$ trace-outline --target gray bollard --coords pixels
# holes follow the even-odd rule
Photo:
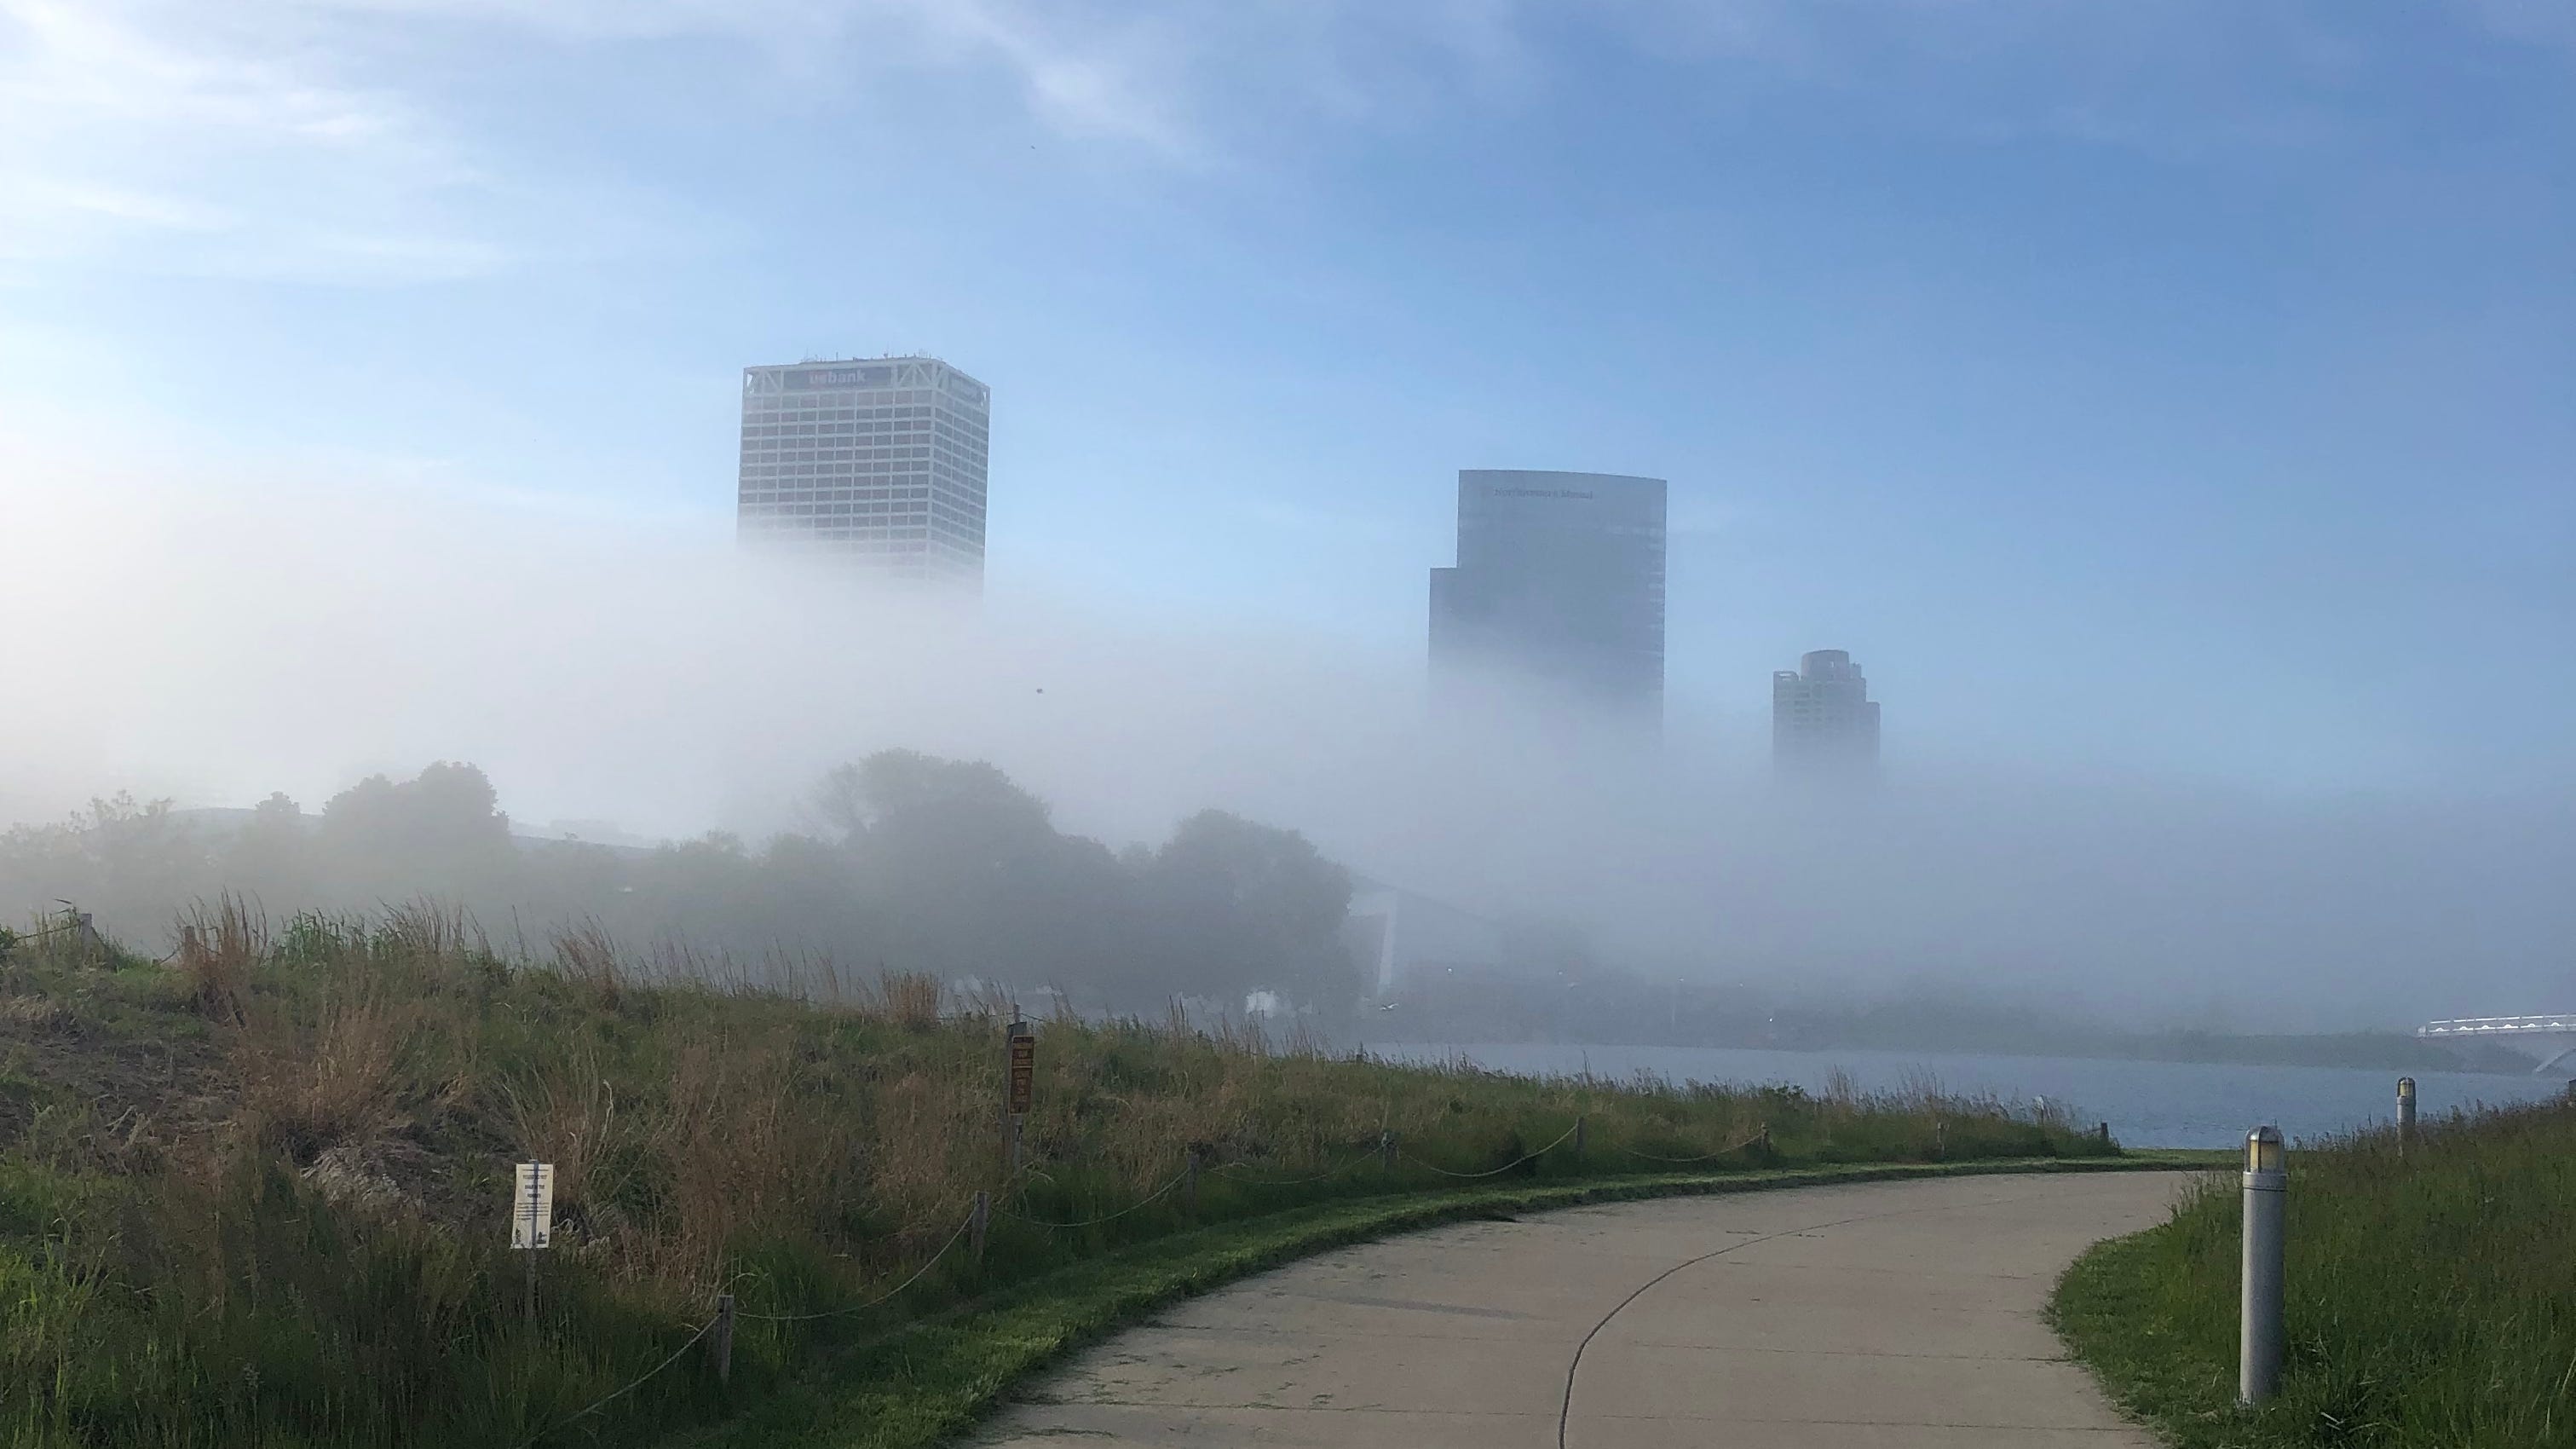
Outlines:
[[[2250,1407],[2271,1398],[2277,1389],[2284,1343],[2284,1218],[2286,1175],[2284,1139],[2276,1127],[2261,1126],[2247,1134],[2243,1175],[2243,1226],[2241,1276],[2239,1403]]]
[[[2411,1077],[2400,1077],[2397,1082],[2397,1124],[2399,1153],[2402,1158],[2414,1141],[2416,1125],[2416,1083]]]

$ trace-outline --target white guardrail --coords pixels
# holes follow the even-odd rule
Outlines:
[[[2559,1014],[2448,1019],[2429,1022],[2417,1029],[2416,1036],[2423,1037],[2556,1032],[2561,1033],[2576,1033],[2576,1014]]]

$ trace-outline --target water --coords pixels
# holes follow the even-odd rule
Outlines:
[[[2396,1072],[2304,1066],[2254,1066],[2074,1058],[1848,1051],[1794,1052],[1756,1049],[1508,1044],[1455,1045],[1372,1044],[1371,1053],[1394,1060],[1445,1061],[1463,1057],[1487,1069],[1525,1074],[1593,1073],[1615,1077],[1646,1071],[1678,1081],[1795,1085],[1817,1093],[1839,1069],[1862,1091],[1895,1091],[1930,1077],[1947,1093],[1993,1095],[2012,1105],[2028,1106],[2035,1097],[2062,1104],[2080,1125],[2106,1120],[2121,1144],[2138,1147],[2235,1148],[2252,1125],[2275,1124],[2295,1142],[2393,1118]],[[2453,1109],[2535,1100],[2566,1089],[2559,1076],[2417,1072],[2419,1114],[2428,1121]]]

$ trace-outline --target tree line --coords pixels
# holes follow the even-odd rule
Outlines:
[[[1152,1011],[1178,995],[1237,1009],[1253,991],[1337,1013],[1357,998],[1362,983],[1344,939],[1352,878],[1298,833],[1209,809],[1184,819],[1160,845],[1110,846],[1057,829],[1046,804],[994,766],[893,749],[829,772],[812,794],[813,827],[755,843],[721,832],[647,850],[517,837],[485,772],[470,763],[434,763],[409,780],[373,775],[332,796],[316,814],[275,793],[241,819],[218,824],[120,794],[60,824],[16,827],[0,835],[0,904],[23,916],[71,900],[132,941],[158,939],[191,903],[235,891],[277,919],[302,911],[347,913],[424,900],[467,911],[504,948],[524,941],[539,955],[556,932],[594,926],[635,947],[671,945],[750,973],[824,956],[841,972],[912,971],[1027,989],[1058,987],[1084,1008]]]

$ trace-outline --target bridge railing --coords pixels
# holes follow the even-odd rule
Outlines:
[[[2446,1019],[2429,1022],[2417,1029],[2416,1036],[2423,1037],[2516,1033],[2562,1032],[2576,1033],[2576,1014]]]

